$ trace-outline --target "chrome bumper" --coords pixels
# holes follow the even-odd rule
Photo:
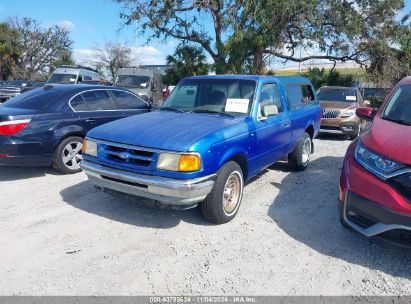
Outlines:
[[[214,181],[216,174],[194,179],[184,180],[155,176],[144,175],[111,168],[83,160],[80,166],[87,175],[90,181],[97,186],[131,195],[155,200],[168,205],[193,205],[204,200],[211,191],[214,185]]]

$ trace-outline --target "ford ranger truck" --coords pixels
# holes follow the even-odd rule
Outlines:
[[[121,193],[151,199],[175,208],[186,209],[200,205],[205,218],[215,223],[226,223],[233,219],[237,213],[241,202],[245,183],[271,164],[286,157],[290,166],[296,170],[303,170],[308,166],[313,148],[313,140],[319,132],[321,109],[312,85],[308,79],[301,77],[285,77],[229,75],[191,77],[181,80],[161,108],[155,111],[123,119],[100,126],[89,132],[83,146],[83,158],[81,166],[91,182],[99,188],[112,193]]]

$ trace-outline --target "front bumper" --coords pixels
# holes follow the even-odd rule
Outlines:
[[[336,134],[345,134],[349,135],[358,134],[358,129],[359,131],[361,121],[358,117],[354,116],[353,117],[343,118],[325,119],[321,119],[320,128],[320,132]]]
[[[354,157],[355,149],[358,141],[354,141],[348,149],[341,172],[339,200],[339,208],[341,220],[348,226],[354,230],[368,237],[377,237],[396,244],[409,247],[411,246],[411,202],[404,197],[386,181],[379,179],[357,163]]]
[[[182,180],[156,176],[144,175],[116,169],[104,166],[91,162],[83,160],[80,165],[83,170],[88,176],[89,180],[94,184],[99,187],[131,195],[155,200],[167,205],[187,206],[194,205],[204,200],[213,188],[216,174],[210,175],[204,177],[186,180]]]
[[[402,232],[405,237],[407,234],[411,245],[411,216],[395,212],[363,197],[352,192],[347,192],[344,202],[341,203],[340,208],[341,208],[340,213],[345,223],[349,226],[367,237],[373,237],[377,236],[385,238],[384,233],[395,230],[398,232]]]

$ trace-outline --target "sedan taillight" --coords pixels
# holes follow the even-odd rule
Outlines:
[[[24,119],[20,120],[8,121],[0,122],[0,135],[4,135],[6,136],[13,135],[19,132],[25,128],[29,123],[32,119]]]

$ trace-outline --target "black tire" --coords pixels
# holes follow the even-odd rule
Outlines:
[[[288,155],[288,163],[290,167],[294,170],[299,171],[305,170],[306,169],[308,165],[310,160],[310,156],[312,152],[312,141],[310,136],[306,131],[301,137],[297,145],[293,151]],[[307,149],[309,146],[309,150],[308,152],[304,149]],[[306,153],[308,153],[308,157],[305,157]],[[304,146],[307,145],[307,147]]]
[[[57,147],[54,154],[52,164],[54,168],[65,174],[71,174],[76,173],[81,171],[81,168],[74,163],[78,164],[81,158],[81,147],[83,140],[83,138],[76,136],[71,136],[73,137],[68,137],[63,140]],[[72,148],[77,147],[72,151],[78,151],[69,157],[67,147],[69,144]],[[72,157],[71,162],[64,159],[64,154],[68,158]],[[81,143],[80,150],[77,150],[78,143]]]
[[[222,224],[231,221],[237,214],[242,199],[244,184],[243,173],[241,168],[235,161],[230,161],[223,166],[217,173],[217,177],[215,181],[213,189],[201,204],[202,213],[207,220],[217,224]],[[224,192],[226,189],[226,184],[229,182],[230,178],[237,180],[239,184],[239,189],[238,196],[232,204],[225,205]]]

